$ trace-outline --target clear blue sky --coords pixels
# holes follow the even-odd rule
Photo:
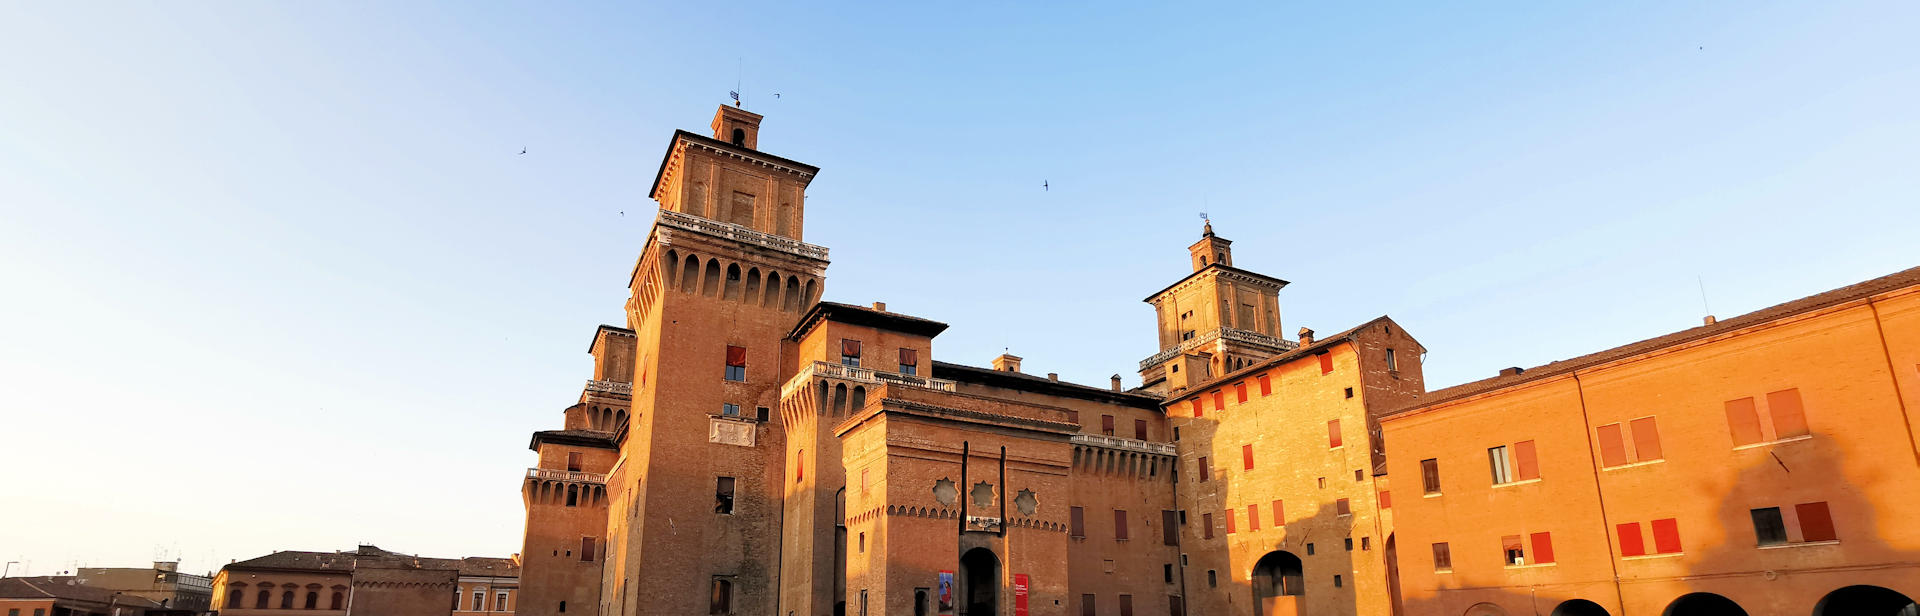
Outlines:
[[[1007,346],[1033,371],[1096,384],[1156,351],[1146,296],[1182,276],[1203,208],[1235,244],[1237,265],[1284,278],[1282,326],[1332,332],[1389,313],[1426,344],[1429,384],[1444,386],[1697,325],[1703,278],[1713,313],[1729,316],[1920,264],[1920,113],[1920,5],[1909,3],[1430,4],[1348,7],[975,3],[847,8],[808,3],[677,3],[647,8],[548,3],[405,6],[388,3],[0,3],[0,481],[0,556],[44,575],[74,564],[137,565],[164,548],[198,572],[277,549],[346,550],[359,541],[437,557],[518,552],[523,511],[517,491],[530,431],[555,427],[591,366],[585,351],[595,324],[620,322],[625,281],[653,216],[646,191],[673,128],[702,129],[740,77],[766,151],[823,167],[808,200],[807,239],[834,250],[825,298],[889,307],[953,324],[935,345],[940,359],[980,365]]]

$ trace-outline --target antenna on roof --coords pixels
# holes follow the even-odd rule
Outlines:
[[[1703,320],[1705,325],[1711,325],[1715,323],[1716,319],[1713,315],[1708,302],[1707,294],[1704,287],[1704,281],[1703,276],[1697,275],[1696,277],[1702,299],[1703,309],[1706,314]]]

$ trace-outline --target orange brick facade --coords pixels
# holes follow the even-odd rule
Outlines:
[[[1661,359],[1695,372],[1635,383],[1630,371],[1587,375],[1584,410],[1552,378],[1440,401],[1424,390],[1421,343],[1384,315],[1335,335],[1282,337],[1279,292],[1288,282],[1234,266],[1230,243],[1207,227],[1188,253],[1193,273],[1145,299],[1156,315],[1158,351],[1139,363],[1140,388],[1090,387],[1024,373],[1011,354],[977,367],[935,360],[935,341],[946,325],[873,307],[821,302],[829,251],[802,241],[805,189],[819,169],[758,150],[761,116],[722,106],[708,136],[679,131],[671,138],[652,191],[662,208],[632,273],[624,327],[601,326],[589,348],[595,371],[559,429],[533,435],[539,461],[521,485],[528,515],[516,611],[523,614],[990,615],[1050,616],[1549,613],[1546,597],[1589,598],[1609,614],[1662,614],[1656,594],[1722,582],[1674,582],[1698,564],[1694,555],[1609,561],[1615,516],[1667,534],[1676,518],[1686,541],[1730,545],[1704,527],[1733,518],[1734,508],[1658,511],[1674,491],[1740,493],[1740,516],[1763,499],[1786,508],[1825,497],[1837,529],[1885,526],[1850,542],[1800,541],[1778,549],[1782,572],[1894,562],[1912,529],[1900,512],[1858,508],[1909,488],[1916,457],[1893,441],[1913,436],[1884,406],[1899,395],[1861,392],[1862,351],[1818,332],[1778,331],[1772,344],[1812,344],[1803,352],[1848,354],[1799,385],[1813,443],[1782,439],[1774,423],[1759,421],[1760,445],[1729,451],[1699,467],[1771,470],[1772,452],[1793,446],[1822,453],[1784,460],[1801,477],[1851,478],[1854,494],[1813,495],[1807,486],[1714,471],[1660,479],[1683,447],[1705,451],[1706,428],[1661,418],[1670,463],[1629,462],[1581,480],[1584,435],[1602,419],[1629,427],[1649,403],[1709,393],[1691,380],[1710,373],[1723,398],[1750,372],[1757,416],[1765,416],[1783,362],[1732,362],[1723,376],[1704,360]],[[1874,413],[1852,429],[1865,441],[1828,449],[1820,412],[1840,394],[1866,396]],[[1526,478],[1472,488],[1470,461],[1498,443],[1527,454]],[[1551,531],[1555,564],[1501,566],[1502,539]],[[1920,353],[1911,306],[1884,323],[1910,354]],[[1424,495],[1420,460],[1439,457],[1448,492]],[[1463,545],[1452,573],[1434,573],[1431,543]],[[1838,461],[1853,449],[1894,452],[1865,469]],[[1790,535],[1809,526],[1790,512],[1782,517]],[[1916,592],[1892,580],[1912,573],[1888,568],[1887,587]],[[1817,600],[1816,582],[1790,587]]]

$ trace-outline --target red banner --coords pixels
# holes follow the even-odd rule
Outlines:
[[[1013,587],[1015,607],[1015,616],[1028,616],[1029,579],[1027,574],[1014,574],[1013,579]]]

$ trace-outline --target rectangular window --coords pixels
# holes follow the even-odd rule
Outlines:
[[[1385,358],[1388,371],[1397,371],[1397,360],[1395,352],[1393,348],[1387,348],[1385,351]]]
[[[1381,490],[1378,494],[1378,501],[1380,509],[1389,509],[1392,507],[1391,494],[1389,490]]]
[[[1645,555],[1646,553],[1639,523],[1635,522],[1616,524],[1616,530],[1622,556],[1628,557]]]
[[[582,454],[579,452],[569,452],[567,455],[567,470],[570,472],[580,472],[582,469]]]
[[[1130,539],[1127,516],[1126,511],[1117,509],[1113,511],[1116,540],[1126,540]]]
[[[1085,538],[1084,519],[1084,511],[1082,507],[1075,506],[1070,508],[1069,525],[1070,537],[1077,538]]]
[[[1224,409],[1226,405],[1225,398],[1223,390],[1216,390],[1211,393],[1215,409]]]
[[[1257,504],[1249,504],[1247,508],[1249,520],[1248,525],[1250,531],[1256,531],[1260,529],[1259,521],[1260,517],[1258,511]]]
[[[1176,511],[1171,510],[1163,510],[1162,515],[1163,537],[1163,545],[1173,546],[1178,544],[1178,524]]]
[[[581,551],[580,560],[583,562],[592,562],[595,558],[595,549],[596,537],[582,537],[581,542]]]
[[[900,367],[900,372],[907,375],[917,375],[917,349],[907,348],[900,348],[898,354],[898,363]]]
[[[1192,413],[1195,418],[1200,418],[1204,416],[1203,405],[1202,401],[1198,396],[1190,400],[1190,404]]]
[[[1806,435],[1810,433],[1805,416],[1800,395],[1797,388],[1767,393],[1768,414],[1772,420],[1776,439],[1783,439]]]
[[[1526,564],[1525,553],[1521,535],[1511,535],[1501,537],[1503,553],[1503,563],[1507,566],[1520,566]]]
[[[796,452],[795,463],[795,482],[799,483],[803,480],[805,464],[804,450],[803,449]]]
[[[1530,534],[1530,541],[1533,552],[1533,564],[1547,564],[1555,562],[1550,536],[1550,532],[1538,532]]]
[[[1115,418],[1111,415],[1102,415],[1102,434],[1108,436],[1113,436],[1115,433]]]
[[[1354,547],[1354,543],[1352,537],[1348,537],[1343,540],[1344,550],[1347,551],[1352,551]]]
[[[1163,582],[1169,584],[1174,583],[1173,574],[1173,566],[1170,562],[1166,564],[1163,564]]]
[[[1629,425],[1634,445],[1634,457],[1636,461],[1646,461],[1664,458],[1655,417],[1645,417],[1632,420]]]
[[[1275,527],[1280,527],[1285,525],[1284,513],[1282,500],[1274,500],[1270,503],[1273,518],[1272,522]]]
[[[1802,539],[1809,542],[1838,540],[1827,502],[1801,503],[1794,507],[1802,533]]]
[[[1236,525],[1236,519],[1235,510],[1228,509],[1223,512],[1225,524],[1226,533],[1231,534],[1237,532]]]
[[[1677,553],[1681,552],[1682,548],[1676,519],[1669,518],[1654,520],[1651,524],[1651,528],[1655,546],[1655,551],[1662,554]]]
[[[1750,397],[1725,402],[1725,411],[1734,446],[1740,446],[1758,443],[1763,440],[1754,399]]]
[[[1210,468],[1207,456],[1200,456],[1198,463],[1198,476],[1200,482],[1205,482],[1209,480],[1210,476]]]
[[[726,349],[725,366],[725,380],[732,381],[745,381],[746,353],[746,348],[728,345]]]
[[[1248,391],[1245,381],[1234,384],[1236,395],[1236,402],[1241,403],[1247,402],[1248,398]]]
[[[860,366],[860,360],[862,348],[861,341],[850,339],[842,339],[841,363],[847,366],[856,367]]]
[[[508,595],[506,592],[497,592],[496,594],[494,608],[497,611],[506,611]]]
[[[1208,570],[1207,575],[1208,585],[1210,588],[1217,587],[1217,574],[1216,570]]]
[[[1242,446],[1243,462],[1243,470],[1252,470],[1254,466],[1253,452],[1251,444],[1246,444]]]
[[[1172,441],[1180,441],[1180,428],[1176,426],[1172,428]]]
[[[1329,448],[1337,448],[1342,447],[1343,441],[1339,419],[1334,419],[1328,421],[1329,444]]]
[[[1596,430],[1596,437],[1600,451],[1602,467],[1620,466],[1628,463],[1624,440],[1622,434],[1622,426],[1618,423],[1599,426]]]
[[[767,422],[770,418],[770,411],[769,407],[757,407],[756,416],[756,420],[760,422]]]
[[[738,404],[728,403],[723,403],[722,415],[726,417],[740,417],[740,408]]]
[[[1758,545],[1764,546],[1784,544],[1788,541],[1784,522],[1779,508],[1775,507],[1750,510],[1750,514],[1754,528]]]
[[[1335,575],[1333,582],[1334,587],[1338,588],[1343,586],[1343,575]]]
[[[1441,490],[1440,478],[1437,467],[1437,459],[1426,459],[1421,461],[1424,494],[1439,494]]]
[[[1333,362],[1330,352],[1322,352],[1317,354],[1318,364],[1322,375],[1330,374],[1333,370]]]
[[[1271,387],[1269,375],[1263,374],[1256,377],[1258,383],[1260,394],[1263,397],[1271,394]]]
[[[731,613],[731,581],[717,577],[712,580],[710,590],[710,615],[723,615]]]
[[[1354,388],[1350,387],[1346,387],[1344,390],[1344,398],[1348,399],[1352,399],[1354,396]]]
[[[1141,440],[1147,440],[1147,421],[1136,419],[1134,422],[1134,438]]]
[[[718,477],[716,483],[716,495],[715,512],[721,514],[732,514],[734,509],[734,499],[735,479],[731,477]]]
[[[1120,616],[1133,616],[1132,600],[1131,595],[1125,594],[1119,595]]]
[[[1081,612],[1082,616],[1097,616],[1096,601],[1095,595],[1091,594],[1083,594],[1081,597]]]
[[[1211,513],[1204,513],[1202,517],[1203,527],[1203,539],[1212,539],[1214,536],[1214,528],[1213,519]]]
[[[1510,483],[1512,478],[1506,446],[1498,446],[1487,449],[1492,481],[1495,485]]]
[[[1336,500],[1336,516],[1347,516],[1351,515],[1350,501],[1346,498],[1341,498]]]
[[[484,591],[477,590],[472,593],[471,609],[474,611],[484,611]]]
[[[1519,481],[1538,479],[1539,475],[1534,442],[1529,440],[1515,443],[1513,447],[1514,463],[1516,474],[1515,479]]]

